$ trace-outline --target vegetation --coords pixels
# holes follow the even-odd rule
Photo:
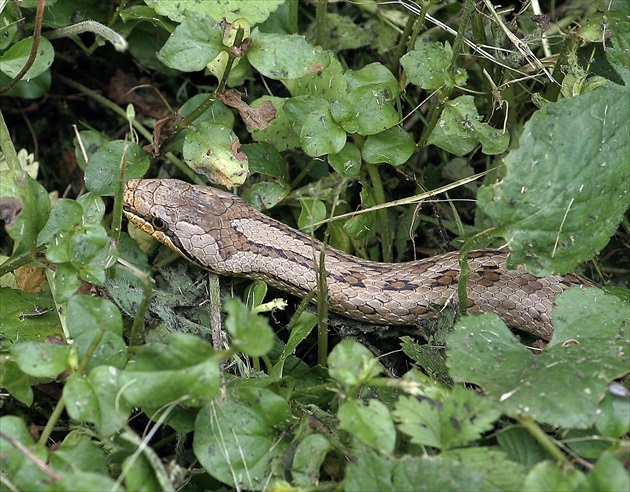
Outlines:
[[[535,0],[498,9],[490,0],[377,1],[341,2],[283,0],[167,1],[0,1],[0,214],[5,224],[0,236],[0,387],[0,489],[12,490],[629,490],[630,430],[628,339],[628,203],[630,128],[630,4],[622,0],[558,1],[545,13]],[[570,289],[556,299],[554,336],[546,345],[509,330],[496,315],[467,316],[445,311],[435,323],[405,332],[364,326],[327,316],[324,294],[315,297],[317,309],[255,281],[218,278],[189,263],[122,220],[122,190],[126,178],[171,177],[233,189],[261,210],[356,255],[380,261],[402,261],[455,248],[465,252],[478,247],[508,247],[511,262],[538,274],[575,271],[605,288]]]

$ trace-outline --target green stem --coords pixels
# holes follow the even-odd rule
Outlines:
[[[289,34],[296,34],[298,31],[298,0],[288,0],[288,18]]]
[[[120,239],[120,235],[122,227],[122,214],[123,204],[124,182],[124,177],[126,166],[126,146],[123,154],[123,158],[119,167],[119,174],[116,186],[112,216],[111,228],[112,238],[118,243]]]
[[[315,44],[321,47],[324,40],[325,31],[326,13],[327,0],[317,0],[316,9],[316,37]]]
[[[428,9],[433,2],[429,1],[427,2],[420,2],[421,10],[420,15],[416,19],[413,27],[413,31],[410,37],[408,45],[408,50],[413,50],[418,36],[423,25]]]
[[[125,38],[110,28],[93,20],[88,20],[69,26],[60,28],[44,33],[44,36],[48,39],[56,39],[69,37],[86,32],[90,32],[101,37],[110,42],[116,51],[123,52],[127,50],[128,44]]]
[[[565,74],[563,72],[562,67],[568,63],[569,56],[577,50],[581,41],[576,35],[568,35],[565,39],[556,61],[552,75],[557,84],[548,84],[544,97],[549,101],[553,102],[557,101]]]
[[[417,145],[420,151],[422,149],[426,146],[427,141],[438,122],[444,107],[448,99],[448,89],[444,86],[437,91],[436,97],[437,101],[431,113],[431,117]]]
[[[45,446],[54,428],[65,408],[65,404],[63,395],[58,401],[46,425],[41,434],[38,443]]]
[[[33,34],[33,40],[29,54],[25,64],[16,76],[5,86],[0,89],[0,94],[10,91],[13,88],[22,80],[33,64],[36,58],[41,35],[41,31],[44,12],[45,0],[37,0],[37,4]]]
[[[230,73],[235,61],[242,55],[241,50],[241,46],[243,41],[244,33],[245,32],[243,28],[238,28],[234,41],[231,48],[226,51],[229,57],[224,71],[221,79],[219,83],[215,92],[217,94],[221,94],[224,92]]]
[[[470,22],[471,16],[474,6],[474,0],[466,0],[466,1],[456,37],[453,46],[453,53],[450,65],[448,71],[450,76],[454,77],[457,71],[457,59],[462,49],[464,36]]]
[[[43,250],[44,246],[40,247],[27,252],[22,255],[15,258],[8,258],[4,263],[0,264],[0,278],[8,273],[13,271],[20,267],[29,263],[35,258],[37,252]]]
[[[143,325],[145,316],[151,300],[153,288],[153,280],[147,273],[142,271],[133,265],[124,260],[119,257],[118,262],[129,270],[140,280],[143,291],[143,297],[137,309],[133,322],[129,339],[129,346],[132,346],[136,344],[138,335]]]
[[[413,28],[417,23],[417,19],[412,15],[410,15],[407,20],[407,22],[401,35],[396,51],[394,55],[393,68],[394,73],[398,73],[400,59],[403,55],[407,49],[413,49],[411,42],[407,43],[408,38],[411,34]]]
[[[382,249],[383,262],[393,262],[393,241],[391,235],[388,218],[388,210],[384,208],[376,211],[381,233]],[[386,202],[384,190],[378,167],[372,164],[366,164],[367,169],[372,186],[376,203],[378,205],[384,204]]]
[[[214,103],[217,99],[215,95],[211,94],[187,116],[177,125],[178,129],[185,128],[189,126]]]
[[[296,178],[291,182],[290,187],[291,190],[294,190],[308,174],[317,163],[319,161],[312,159],[300,172]]]
[[[519,424],[525,428],[534,438],[552,457],[563,465],[563,467],[570,468],[574,468],[570,461],[562,452],[560,448],[556,445],[555,440],[545,433],[531,417],[515,417]]]

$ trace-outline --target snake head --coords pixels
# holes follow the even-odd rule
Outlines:
[[[203,266],[215,270],[215,265],[208,264],[208,258],[215,258],[224,224],[226,212],[236,197],[220,190],[202,186],[196,186],[182,181],[171,179],[132,179],[126,183],[123,200],[123,210],[127,218],[137,227],[185,257]]]

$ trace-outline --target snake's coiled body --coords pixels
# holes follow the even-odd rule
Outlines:
[[[135,225],[192,261],[218,274],[260,279],[294,295],[303,296],[317,287],[317,260],[320,255],[321,243],[259,212],[239,197],[213,188],[193,185],[177,180],[146,179],[128,181],[124,197],[124,212]],[[325,252],[325,265],[330,310],[338,314],[374,323],[396,325],[414,325],[425,319],[433,318],[442,307],[450,303],[456,304],[459,273],[458,252],[453,252],[421,260],[402,263],[379,263],[360,259],[328,246]],[[507,270],[505,253],[495,250],[472,250],[468,256],[470,274],[467,285],[468,313],[495,312],[508,324],[546,339],[552,336],[551,312],[554,296],[573,285],[584,285],[585,281],[573,275],[537,277],[520,270]]]

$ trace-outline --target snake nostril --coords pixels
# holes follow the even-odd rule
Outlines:
[[[153,218],[151,222],[153,227],[156,231],[162,231],[166,229],[166,224],[164,220],[158,217],[154,218]]]

